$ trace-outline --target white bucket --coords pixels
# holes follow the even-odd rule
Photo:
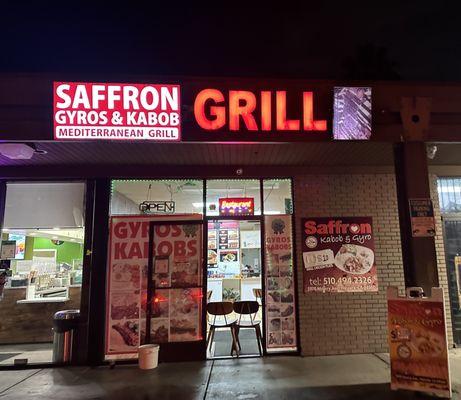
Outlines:
[[[140,369],[153,369],[157,367],[158,363],[159,345],[155,344],[147,344],[139,347],[138,349],[139,361],[139,365]]]

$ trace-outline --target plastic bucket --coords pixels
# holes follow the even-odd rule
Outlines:
[[[138,349],[139,361],[139,369],[155,369],[158,365],[158,361],[159,345],[155,344],[148,344],[140,346]]]

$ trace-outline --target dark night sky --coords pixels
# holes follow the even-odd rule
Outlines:
[[[461,80],[461,31],[459,13],[445,1],[376,1],[358,2],[350,1],[332,2],[319,0],[315,3],[306,1],[297,4],[279,0],[273,7],[267,1],[263,7],[244,7],[252,2],[220,2],[234,4],[228,8],[213,8],[191,5],[198,2],[187,2],[183,7],[179,1],[147,2],[125,1],[121,7],[112,2],[96,7],[90,3],[60,1],[56,4],[44,1],[29,4],[19,1],[2,1],[0,13],[0,42],[1,46],[0,71],[97,72],[201,75],[224,76],[257,76],[323,78],[344,78],[344,60],[357,60],[357,48],[367,43],[387,49],[389,61],[396,63],[395,69],[403,79],[450,80]],[[369,61],[372,69],[381,62]]]

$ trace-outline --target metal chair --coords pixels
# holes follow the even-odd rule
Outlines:
[[[207,304],[207,313],[214,317],[212,322],[208,321],[210,328],[207,339],[207,350],[213,341],[216,328],[230,328],[231,333],[232,337],[231,356],[233,356],[234,352],[238,355],[238,351],[237,338],[235,330],[236,319],[232,320],[230,318],[233,311],[233,302],[211,302]],[[225,321],[216,321],[217,317],[223,317]]]
[[[236,334],[236,338],[237,346],[241,352],[241,347],[239,339],[239,334],[240,328],[250,328],[255,329],[255,331],[259,352],[262,357],[262,335],[261,331],[260,322],[255,320],[256,315],[259,309],[259,303],[256,301],[238,301],[233,303],[233,309],[235,313],[239,315],[234,327]],[[242,320],[242,315],[249,315],[250,320]]]

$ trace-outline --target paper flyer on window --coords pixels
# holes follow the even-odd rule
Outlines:
[[[265,219],[265,252],[266,268],[265,281],[267,348],[274,350],[278,348],[284,349],[297,347],[296,328],[295,285],[293,270],[292,218],[292,215],[267,215]]]
[[[155,225],[154,236],[153,283],[158,290],[153,298],[151,329],[151,340],[165,341],[180,341],[199,340],[201,336],[200,322],[201,288],[196,288],[202,285],[201,261],[202,247],[200,224],[174,224],[174,217],[138,216],[118,216],[111,218],[108,275],[108,282],[106,316],[106,359],[112,359],[137,357],[138,346],[144,343],[146,332],[147,293],[148,281],[147,273],[149,245],[149,225],[151,221],[165,221],[164,225]],[[187,219],[179,216],[175,219]]]

